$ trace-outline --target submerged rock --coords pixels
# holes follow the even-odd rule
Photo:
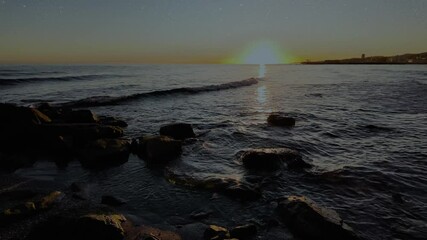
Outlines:
[[[244,225],[235,227],[230,230],[230,235],[232,238],[243,239],[252,239],[256,237],[257,231],[257,227],[253,224],[248,224]]]
[[[279,169],[286,163],[289,169],[301,169],[310,168],[311,165],[303,161],[301,156],[298,151],[286,148],[261,148],[259,149],[254,149],[245,151],[241,154],[240,158],[245,167],[251,170],[255,170],[272,171]]]
[[[177,158],[181,155],[182,151],[182,145],[181,141],[178,141],[165,136],[155,136],[153,137],[144,137],[140,139],[136,151],[138,156],[149,163],[154,164],[163,164]]]
[[[279,113],[271,113],[268,118],[267,121],[270,125],[277,126],[287,127],[291,127],[295,126],[295,119],[287,116],[283,113],[277,112]]]
[[[358,238],[353,231],[339,216],[335,211],[322,207],[316,204],[311,200],[305,197],[291,196],[280,202],[278,206],[278,210],[279,214],[284,221],[294,233],[303,239],[324,239],[330,240],[353,239],[358,239]]]
[[[160,135],[171,137],[171,138],[179,140],[183,140],[189,138],[193,138],[196,136],[191,125],[192,124],[180,123],[176,123],[172,124],[166,125],[160,128]]]
[[[199,189],[209,190],[221,193],[230,197],[242,200],[254,200],[259,199],[262,195],[261,191],[258,185],[247,183],[249,182],[240,181],[230,178],[212,178],[200,179],[189,176],[182,175],[180,176],[176,174],[166,170],[166,177],[170,183],[194,188]]]
[[[130,146],[129,141],[121,139],[98,139],[87,144],[83,149],[79,151],[80,159],[79,159],[83,166],[91,168],[98,167],[103,167],[114,166],[122,164],[128,161],[130,153]]]
[[[118,206],[126,204],[126,201],[120,198],[109,195],[103,195],[102,198],[101,203],[104,204],[112,206]]]
[[[118,119],[114,117],[105,116],[102,116],[98,117],[100,123],[106,125],[121,127],[123,128],[128,126],[128,125],[125,121]]]

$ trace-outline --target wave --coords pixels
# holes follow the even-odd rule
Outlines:
[[[123,75],[81,75],[77,76],[70,76],[48,77],[43,77],[21,78],[0,78],[0,86],[12,86],[21,84],[37,82],[54,81],[65,81],[86,80],[90,80],[99,78],[112,77],[123,77]]]
[[[179,94],[196,94],[204,92],[208,92],[224,90],[238,88],[253,85],[258,83],[259,78],[249,78],[249,79],[221,84],[215,85],[211,85],[199,87],[188,87],[178,88],[141,93],[123,96],[95,96],[82,99],[74,101],[67,102],[59,105],[65,107],[91,107],[98,106],[117,105],[121,103],[138,99],[148,97],[152,97],[172,95]]]

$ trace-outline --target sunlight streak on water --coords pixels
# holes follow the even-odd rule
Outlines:
[[[259,67],[259,73],[258,77],[260,78],[264,78],[265,77],[266,69],[265,64],[260,64]]]

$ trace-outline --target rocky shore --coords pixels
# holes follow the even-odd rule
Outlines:
[[[180,158],[185,144],[192,144],[192,140],[202,137],[195,133],[190,123],[173,123],[160,127],[158,135],[147,136],[131,139],[124,134],[127,123],[112,116],[98,116],[90,110],[51,106],[47,104],[41,104],[35,107],[21,107],[9,104],[0,104],[0,171],[0,200],[2,212],[0,218],[0,239],[165,239],[257,239],[259,232],[263,232],[271,225],[284,225],[299,239],[358,239],[357,235],[336,212],[319,205],[304,196],[285,196],[272,202],[277,207],[271,219],[278,219],[266,225],[253,224],[250,220],[235,226],[220,226],[203,221],[209,216],[209,212],[200,212],[192,214],[193,222],[170,229],[161,229],[151,226],[137,224],[118,210],[118,206],[125,205],[127,201],[111,195],[99,196],[101,201],[88,198],[85,194],[84,184],[75,183],[70,186],[64,186],[58,183],[39,181],[17,177],[12,173],[17,169],[30,166],[40,159],[52,159],[60,169],[72,161],[79,161],[84,168],[97,171],[126,163],[132,153],[136,155],[150,167],[163,170],[165,179],[172,184],[225,195],[237,201],[255,201],[263,198],[262,186],[261,182],[230,179],[199,179],[191,176],[168,171],[167,164]],[[311,163],[306,162],[298,151],[286,147],[243,149],[234,156],[250,174],[263,175],[283,171],[296,171],[303,172],[313,167]],[[296,124],[296,120],[281,113],[273,113],[266,120],[271,127],[290,128]]]

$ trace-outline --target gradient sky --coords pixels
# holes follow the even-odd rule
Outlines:
[[[364,52],[367,56],[427,52],[427,0],[251,0],[0,0],[0,63],[218,63],[231,62],[260,43],[273,44],[286,63],[309,59],[313,60],[337,58],[358,57]]]

